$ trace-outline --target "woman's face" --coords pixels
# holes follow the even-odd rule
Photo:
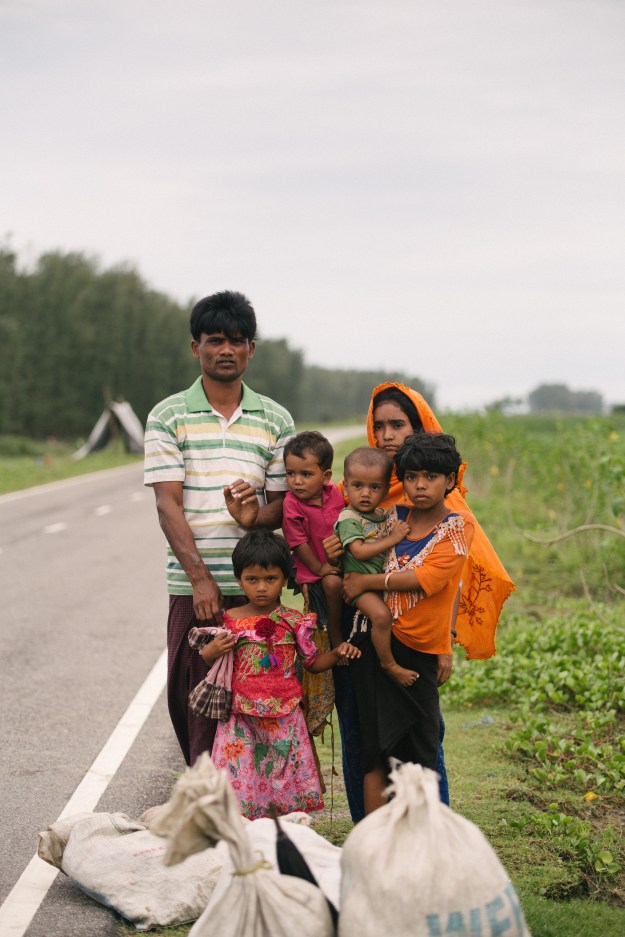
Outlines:
[[[377,405],[373,412],[373,429],[377,448],[382,449],[392,460],[397,451],[407,437],[413,435],[415,431],[406,415],[397,403],[389,401]]]

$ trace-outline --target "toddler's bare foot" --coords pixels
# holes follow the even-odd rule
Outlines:
[[[419,677],[419,673],[404,668],[395,662],[385,666],[383,664],[383,668],[388,675],[402,686],[412,686]]]

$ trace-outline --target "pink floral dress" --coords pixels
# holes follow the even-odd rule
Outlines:
[[[215,765],[226,770],[241,805],[242,813],[250,819],[268,816],[270,804],[274,804],[279,815],[294,811],[312,812],[324,807],[317,769],[301,705],[302,689],[295,671],[295,659],[298,654],[306,664],[313,662],[319,653],[311,635],[316,625],[316,615],[303,615],[295,610],[280,606],[271,615],[235,619],[224,613],[223,625],[239,638],[234,651],[234,665],[232,681],[232,706],[230,718],[218,724],[212,755]]]

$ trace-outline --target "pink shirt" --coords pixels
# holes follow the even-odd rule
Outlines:
[[[330,484],[323,487],[321,505],[297,499],[290,491],[287,492],[283,504],[283,512],[282,531],[291,549],[306,543],[310,546],[316,558],[322,563],[328,562],[322,546],[322,540],[333,534],[335,524],[341,511],[345,505],[344,499],[336,485]],[[296,579],[299,584],[319,581],[319,577],[314,574],[295,556]]]

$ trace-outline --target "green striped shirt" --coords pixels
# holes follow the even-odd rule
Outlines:
[[[144,485],[151,486],[158,482],[178,481],[183,483],[183,502],[185,517],[193,533],[199,553],[224,596],[242,593],[232,573],[231,552],[246,531],[236,524],[225,506],[223,488],[241,477],[256,489],[261,504],[265,502],[264,491],[283,491],[287,489],[283,456],[284,445],[295,433],[292,417],[284,408],[267,397],[257,394],[244,384],[241,404],[229,421],[213,410],[206,397],[201,377],[187,390],[170,396],[154,407],[146,420]],[[192,586],[172,550],[168,547],[167,586],[169,594],[192,594]]]

